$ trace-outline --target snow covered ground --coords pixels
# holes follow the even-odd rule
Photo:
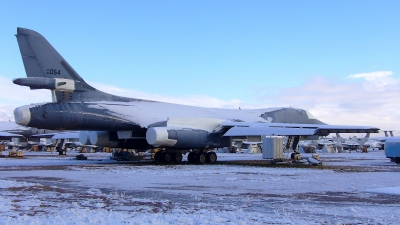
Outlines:
[[[297,167],[293,166],[280,166],[274,167],[224,164],[208,165],[158,165],[151,162],[124,163],[108,160],[110,153],[87,153],[89,161],[74,160],[74,153],[64,156],[43,152],[25,152],[25,158],[0,158],[0,224],[167,224],[400,224],[400,186],[399,177],[400,167],[386,158],[383,151],[373,151],[368,153],[320,154],[324,166]],[[262,160],[261,154],[227,154],[218,154],[219,161]]]

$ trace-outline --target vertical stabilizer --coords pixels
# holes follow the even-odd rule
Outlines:
[[[85,83],[87,85],[84,81],[78,74],[66,61],[53,47],[42,35],[32,30],[27,29],[23,28],[17,28],[17,38],[27,77],[59,78],[69,79]]]
[[[20,85],[29,87],[32,89],[47,89],[51,90],[53,102],[80,102],[103,101],[131,101],[135,99],[121,97],[105,93],[95,89],[86,83],[79,75],[43,36],[35,31],[23,28],[17,28],[17,33],[16,35],[25,69],[28,78],[22,78],[14,79],[13,83]]]

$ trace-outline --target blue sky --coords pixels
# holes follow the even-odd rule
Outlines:
[[[400,117],[396,102],[399,96],[400,22],[400,1],[169,1],[17,1],[2,2],[0,18],[0,79],[2,86],[11,84],[12,78],[24,77],[25,73],[15,36],[17,26],[32,29],[43,35],[87,82],[117,93],[167,100],[174,102],[212,107],[237,107],[248,108],[290,106],[308,109],[319,118],[330,123],[350,123],[356,125],[374,125],[391,129],[400,128]],[[0,97],[0,106],[12,106],[21,102],[3,92]],[[386,116],[386,123],[375,121]],[[343,119],[337,118],[338,113],[343,113]]]

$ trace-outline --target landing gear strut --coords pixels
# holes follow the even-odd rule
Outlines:
[[[190,164],[198,164],[211,163],[215,163],[217,160],[217,156],[215,152],[205,152],[202,150],[196,150],[198,151],[193,151],[188,153],[187,159]],[[154,160],[167,163],[181,163],[183,158],[182,153],[178,152],[174,152],[163,150],[159,150],[161,151],[157,151],[154,155]]]
[[[189,153],[187,158],[189,163],[192,164],[196,163],[196,152],[191,152]]]

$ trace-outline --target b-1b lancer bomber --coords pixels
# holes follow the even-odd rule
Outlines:
[[[81,143],[109,147],[142,150],[157,148],[162,150],[157,153],[155,158],[161,161],[182,161],[182,153],[188,153],[188,162],[193,163],[216,162],[217,156],[211,149],[232,146],[232,138],[245,137],[260,137],[266,135],[280,135],[301,137],[312,136],[325,136],[331,133],[376,133],[379,129],[374,127],[362,126],[345,126],[327,125],[318,120],[305,110],[292,108],[272,108],[245,110],[231,109],[205,108],[117,96],[103,92],[94,88],[84,81],[81,77],[41,34],[25,28],[18,28],[16,35],[27,77],[14,79],[15,84],[29,87],[33,89],[47,89],[51,91],[52,97],[52,102],[22,106],[15,109],[14,114],[16,122],[21,125],[43,129],[64,130],[81,130],[80,137]]]

